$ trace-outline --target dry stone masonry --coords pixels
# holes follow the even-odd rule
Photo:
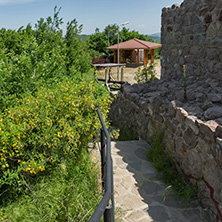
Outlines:
[[[168,78],[176,75],[181,76],[183,69],[182,67],[185,63],[188,76],[189,75],[193,75],[205,77],[209,77],[219,79],[221,78],[222,62],[222,0],[186,0],[180,5],[175,4],[171,7],[165,7],[162,11],[162,27],[161,31],[162,35],[161,41],[162,45],[162,76]]]
[[[222,101],[218,102],[212,101],[211,94],[215,94],[215,89],[210,86],[213,80],[201,80],[196,77],[189,77],[187,82],[189,86],[187,91],[188,99],[186,102],[183,97],[183,82],[172,79],[171,81],[161,80],[157,80],[151,83],[147,83],[140,85],[124,85],[116,100],[113,102],[110,113],[113,124],[122,129],[126,128],[135,130],[137,137],[149,141],[153,139],[158,132],[164,131],[164,147],[174,160],[176,165],[193,184],[197,184],[199,189],[198,195],[205,208],[210,208],[222,220],[222,124]],[[218,89],[222,90],[222,81],[218,81]],[[197,81],[201,85],[197,88]],[[222,92],[217,94],[222,97]]]
[[[185,0],[182,4],[164,8],[162,12],[162,48],[161,57],[162,71],[161,80],[156,80],[151,83],[145,83],[141,85],[133,85],[125,84],[119,94],[117,99],[113,102],[110,112],[110,117],[115,125],[121,129],[126,127],[135,130],[138,137],[150,141],[159,132],[164,131],[164,147],[174,160],[177,167],[192,183],[198,185],[198,195],[204,207],[212,209],[212,213],[218,221],[222,221],[222,0]],[[186,68],[186,88],[187,100],[184,96],[184,79],[183,64]]]

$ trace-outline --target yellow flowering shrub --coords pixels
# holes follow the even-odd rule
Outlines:
[[[74,154],[73,162],[78,158],[82,149],[99,129],[100,125],[96,110],[98,106],[105,119],[111,101],[108,92],[104,91],[98,84],[93,81],[84,81],[82,80],[77,83],[73,81],[65,81],[49,88],[41,87],[34,95],[28,94],[21,99],[17,101],[17,105],[7,109],[0,113],[0,189],[3,189],[4,185],[10,185],[12,186],[24,183],[22,179],[46,170],[50,166],[55,166],[59,164],[63,158],[70,154]]]

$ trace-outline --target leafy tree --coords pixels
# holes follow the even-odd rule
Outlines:
[[[55,7],[53,17],[42,18],[36,23],[34,30],[29,23],[25,28],[23,26],[17,30],[12,30],[0,29],[0,36],[0,106],[2,110],[15,102],[15,98],[20,98],[24,92],[29,91],[32,93],[36,91],[38,87],[45,84],[50,85],[54,82],[58,82],[67,76],[73,76],[79,72],[87,72],[91,66],[90,56],[86,44],[80,40],[79,35],[82,30],[82,25],[79,25],[75,19],[68,23],[65,38],[63,38],[62,31],[60,27],[63,23],[62,18],[59,17],[60,8]]]
[[[86,41],[88,46],[91,51],[92,49],[92,54],[95,54],[95,51],[100,52],[98,53],[103,55],[108,53],[107,52],[106,48],[108,45],[108,38],[106,34],[102,32],[100,32],[98,28],[96,28],[95,33],[89,36]]]
[[[123,27],[123,28],[120,32],[120,42],[122,42],[130,40],[134,38],[136,38],[142,40],[153,42],[153,40],[148,37],[148,35],[139,34],[139,32],[137,31],[128,31],[130,30],[125,27]]]
[[[109,25],[105,27],[104,32],[107,36],[109,38],[109,42],[110,44],[108,45],[113,45],[117,43],[118,39],[117,41],[118,37],[117,35],[118,31],[118,25],[114,24],[113,25]]]

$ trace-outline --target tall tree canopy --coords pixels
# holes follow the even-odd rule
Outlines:
[[[55,7],[53,17],[42,18],[35,24],[34,28],[29,24],[25,27],[21,27],[17,30],[12,30],[0,29],[0,107],[2,108],[6,107],[9,103],[13,102],[17,96],[27,91],[34,92],[40,85],[49,84],[67,76],[73,76],[79,72],[87,72],[91,66],[91,58],[86,43],[81,41],[79,35],[82,30],[82,25],[78,25],[76,18],[67,23],[67,28],[65,37],[63,37],[62,29],[60,28],[64,21],[59,16],[60,8]]]

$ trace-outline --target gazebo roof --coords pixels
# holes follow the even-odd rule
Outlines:
[[[150,42],[142,40],[140,40],[135,38],[121,43],[119,43],[119,49],[122,50],[139,49],[153,49],[161,47],[161,44]],[[117,50],[118,48],[118,44],[114,45],[106,48],[109,50]]]

